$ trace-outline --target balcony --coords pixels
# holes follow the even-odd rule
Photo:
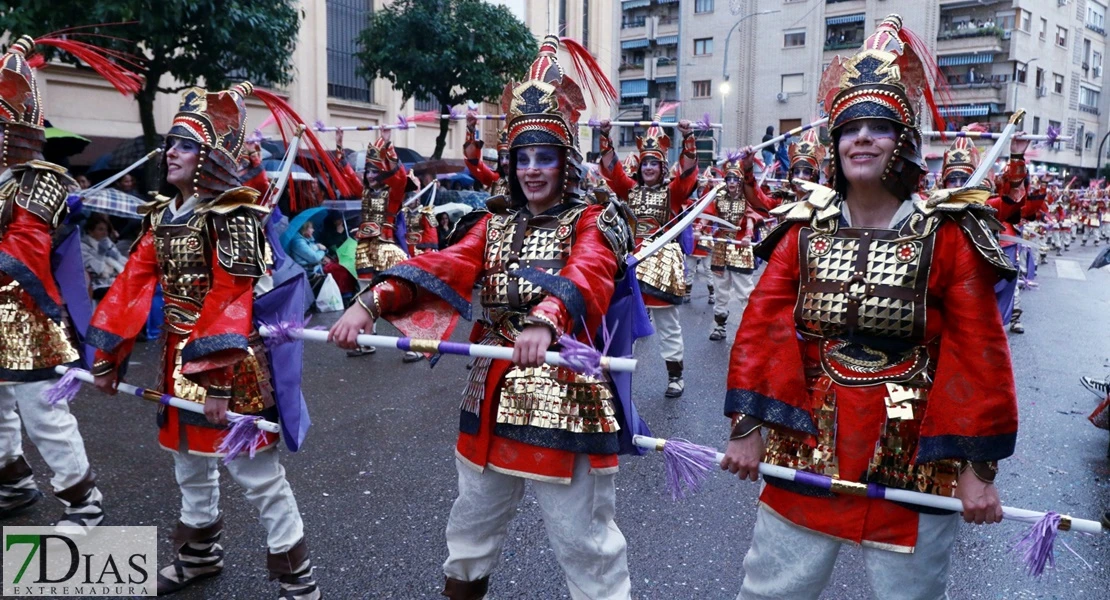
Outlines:
[[[643,38],[647,38],[647,28],[644,19],[640,19],[637,25],[633,25],[628,23],[622,23],[621,34],[621,40],[627,40]]]
[[[1101,35],[1106,35],[1106,31],[1104,27],[1087,22],[1085,25],[1086,28],[1097,33]]]
[[[1098,107],[1080,104],[1078,107],[1081,112],[1083,112],[1095,115],[1100,115],[1100,111]]]
[[[676,17],[661,17],[655,29],[655,36],[659,37],[671,35],[678,35],[679,31],[679,19]]]
[[[950,77],[950,92],[952,104],[1005,103],[1008,87],[1002,82],[983,82],[956,84],[951,83],[952,77]]]
[[[624,63],[619,66],[618,70],[620,79],[643,79],[645,74],[645,67],[643,63]]]
[[[677,76],[677,61],[664,61],[662,58],[657,64],[655,71],[655,78],[672,77]]]

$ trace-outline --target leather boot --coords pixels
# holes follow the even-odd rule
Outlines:
[[[34,481],[32,469],[23,456],[20,456],[13,461],[0,469],[0,519],[6,519],[22,513],[29,509],[43,497],[42,493],[38,490]]]
[[[446,577],[444,588],[441,594],[451,600],[482,600],[488,592],[489,576],[484,577],[473,581],[467,581]]]
[[[55,526],[57,531],[73,535],[86,534],[88,530],[101,524],[105,516],[102,506],[103,495],[96,485],[96,476],[91,467],[80,481],[66,489],[56,492],[55,496],[62,502],[65,507],[63,514]]]
[[[173,536],[177,551],[177,555],[173,563],[159,571],[157,579],[157,595],[162,596],[174,593],[196,582],[222,574],[224,551],[219,542],[222,536],[222,516],[212,524],[201,528],[194,528],[179,522]]]
[[[279,600],[317,600],[321,599],[321,593],[314,577],[314,570],[311,564],[306,539],[302,538],[295,546],[286,552],[278,553],[268,553],[267,558],[267,565],[271,580],[278,579],[280,586]]]
[[[668,383],[665,394],[665,398],[677,398],[682,396],[684,390],[683,369],[683,361],[666,361],[666,365],[668,373]]]
[[[726,339],[726,326],[728,317],[727,313],[722,315],[714,315],[716,325],[709,336],[709,341],[720,341]]]

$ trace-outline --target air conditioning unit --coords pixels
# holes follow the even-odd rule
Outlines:
[[[1095,68],[1094,66],[1092,77],[1095,78],[1099,78],[1101,75],[1102,71],[1102,67],[1100,66],[1096,66]]]
[[[1067,4],[1067,0],[1058,0],[1058,6],[1061,7],[1066,6]]]
[[[785,103],[787,102],[789,97],[786,93],[781,92],[776,95],[776,99],[781,103]]]
[[[1043,87],[1040,87],[1036,88],[1036,97],[1039,98],[1043,97],[1047,95],[1047,88],[1042,86]]]

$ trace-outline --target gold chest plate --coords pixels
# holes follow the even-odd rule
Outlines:
[[[804,334],[816,337],[835,337],[851,334],[902,339],[915,342],[924,340],[926,290],[933,251],[933,234],[914,239],[898,239],[899,232],[893,230],[844,228],[831,233],[823,233],[808,227],[799,232],[799,247],[801,271],[800,291],[794,313],[798,328]]]
[[[362,205],[360,232],[366,236],[379,236],[384,228],[393,226],[396,214],[388,211],[388,205],[390,194],[389,188],[380,188],[366,191],[363,198]]]
[[[720,198],[716,201],[717,216],[722,219],[730,223],[738,226],[742,226],[743,219],[746,218],[748,202],[741,196],[734,199],[730,197]]]
[[[652,234],[669,220],[669,189],[663,185],[657,188],[649,188],[642,186],[637,186],[629,193],[629,207],[637,219],[635,235],[640,237]]]
[[[540,301],[547,293],[526,280],[511,275],[516,269],[533,268],[552,274],[558,273],[566,263],[570,253],[576,223],[584,208],[572,208],[557,216],[543,215],[532,217],[523,211],[491,217],[488,225],[481,302],[485,309],[509,308],[514,312],[522,313]]]
[[[192,327],[195,322],[205,297],[211,288],[211,266],[209,262],[211,251],[208,244],[204,216],[193,213],[177,222],[167,222],[171,215],[167,207],[154,217],[152,225],[156,256],[160,269],[163,292],[167,299],[175,299],[176,303],[166,303],[166,318],[169,325]]]

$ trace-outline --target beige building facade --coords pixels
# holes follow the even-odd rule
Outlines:
[[[716,120],[723,114],[722,146],[726,149],[759,142],[769,125],[778,133],[819,117],[816,95],[820,74],[836,54],[851,55],[884,16],[896,12],[925,42],[937,60],[949,89],[941,114],[955,127],[974,122],[988,122],[992,129],[1001,129],[1016,106],[1027,110],[1024,130],[1043,134],[1052,125],[1074,140],[1030,151],[1033,161],[1069,174],[1091,174],[1098,163],[1098,145],[1106,134],[1110,90],[1105,90],[1104,57],[1106,53],[1106,2],[1102,0],[743,0],[683,0],[680,17],[679,90],[685,117],[696,118],[707,112]],[[937,158],[945,151],[942,144],[930,144],[926,153]]]
[[[302,0],[303,18],[293,59],[294,82],[277,92],[287,96],[292,106],[310,123],[318,119],[332,126],[369,125],[396,122],[398,116],[439,109],[437,102],[404,101],[387,80],[364,81],[356,72],[357,35],[374,11],[389,3],[381,0]],[[137,103],[133,99],[124,97],[94,75],[65,65],[49,65],[39,72],[47,117],[53,125],[88,137],[94,141],[82,154],[71,158],[73,167],[85,167],[123,141],[142,135]],[[606,71],[614,73],[611,50],[616,33],[610,25],[615,0],[519,0],[502,2],[539,37],[549,31],[549,20],[566,35],[584,41]],[[429,123],[392,133],[397,146],[409,147],[427,157],[433,152],[439,123]],[[155,102],[155,119],[161,128],[168,127],[179,104],[176,95],[161,94]],[[457,121],[450,127],[444,157],[460,157],[465,125]],[[348,148],[362,148],[377,135],[369,132],[347,132],[344,142]],[[252,99],[249,103],[248,127],[262,123],[269,114],[261,103]],[[609,117],[608,108],[590,108],[586,116]],[[583,151],[589,150],[593,143],[591,132],[583,128]],[[483,133],[487,139],[496,139],[496,126]],[[330,147],[333,134],[325,133],[320,138]],[[174,81],[165,81],[165,87],[176,87]],[[277,134],[272,127],[263,133]]]

